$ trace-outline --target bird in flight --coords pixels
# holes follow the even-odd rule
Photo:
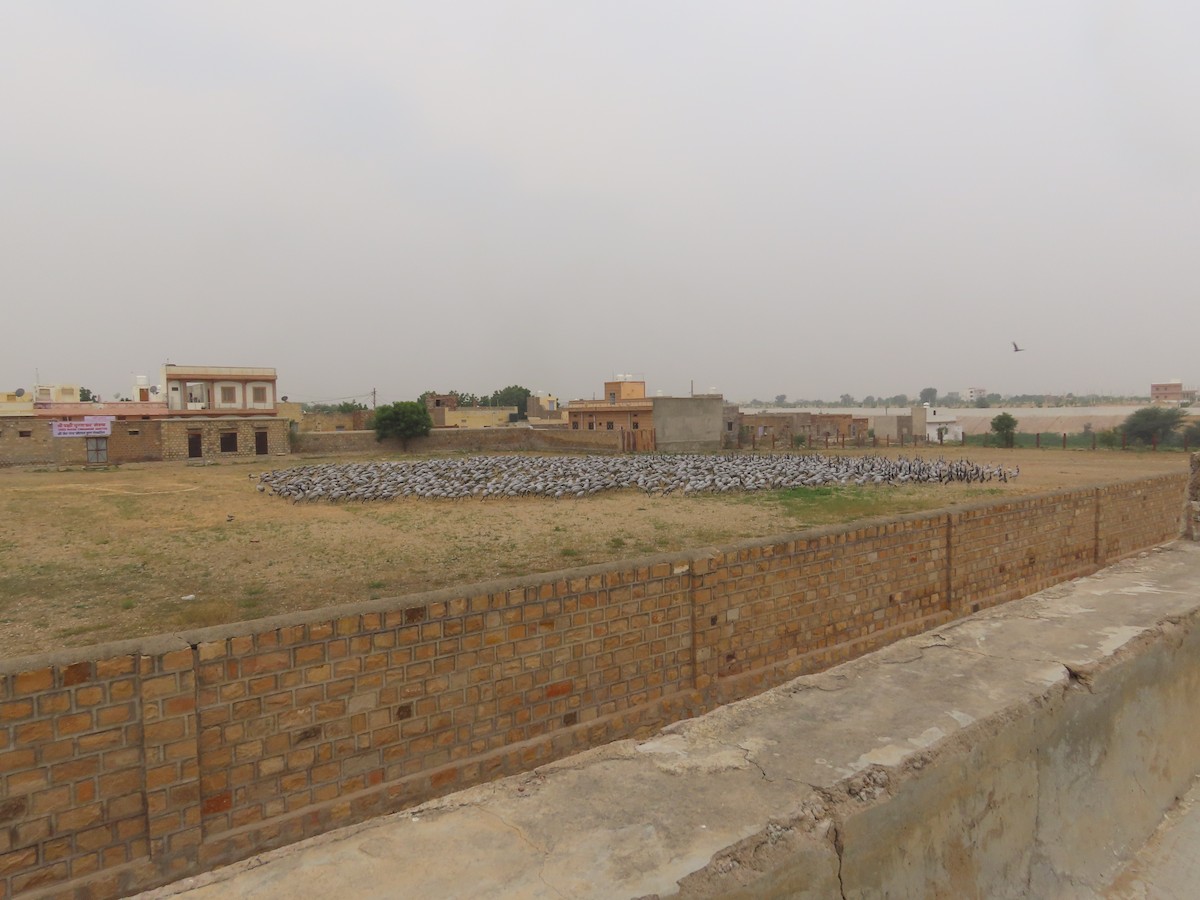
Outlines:
[[[1014,352],[1023,352],[1026,348],[1020,348],[1014,340],[1012,344]]]

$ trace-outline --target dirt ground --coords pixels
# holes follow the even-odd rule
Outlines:
[[[635,490],[565,501],[534,498],[458,502],[406,499],[374,504],[292,503],[254,490],[262,461],[208,466],[159,462],[101,470],[0,469],[0,657],[9,658],[59,648],[249,619],[305,609],[730,542],[828,524],[1066,487],[1105,483],[1189,468],[1185,453],[971,450],[971,461],[1020,467],[1020,476],[1006,484],[843,488],[719,496],[650,496]],[[272,460],[274,469],[332,460]]]

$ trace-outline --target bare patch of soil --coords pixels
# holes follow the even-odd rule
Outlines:
[[[561,501],[533,498],[475,501],[400,500],[370,504],[293,503],[254,490],[262,462],[199,467],[176,463],[128,465],[105,471],[0,470],[0,657],[13,657],[64,647],[243,620],[299,610],[719,544],[878,515],[889,515],[988,499],[1188,470],[1185,454],[971,449],[970,454],[942,454],[1020,467],[1020,478],[1005,484],[838,488],[807,496],[794,492],[728,496],[648,496],[636,490]],[[279,468],[313,462],[295,458],[271,463]]]

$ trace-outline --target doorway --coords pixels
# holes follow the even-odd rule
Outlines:
[[[268,455],[268,431],[255,431],[255,451],[256,455]]]
[[[87,461],[88,465],[107,464],[108,460],[107,449],[107,437],[90,437],[85,439],[86,443]]]
[[[188,432],[188,458],[202,458],[202,436],[200,432]]]

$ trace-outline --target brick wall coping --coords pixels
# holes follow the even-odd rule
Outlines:
[[[153,635],[9,658],[0,660],[0,675],[15,674],[52,666],[64,666],[83,661],[134,655],[152,656],[221,640],[349,616],[402,610],[475,595],[502,593],[567,579],[575,579],[667,563],[687,563],[724,554],[801,541],[835,537],[867,529],[896,526],[942,516],[980,511],[999,506],[1019,507],[1033,505],[1046,500],[1142,483],[1187,478],[1183,472],[1081,486],[1077,488],[966,503],[889,517],[874,517],[847,523],[747,539],[725,545],[685,549],[672,553],[654,554],[605,563],[473,583],[395,597],[328,606],[228,624]],[[1182,535],[1185,509],[1181,502],[1180,517]]]

